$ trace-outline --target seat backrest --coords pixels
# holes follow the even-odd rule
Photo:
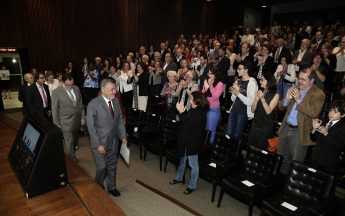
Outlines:
[[[345,149],[344,149],[340,152],[339,156],[339,160],[337,170],[337,181],[336,181],[338,186],[345,189]]]
[[[165,140],[172,140],[177,139],[178,125],[178,124],[175,120],[165,119],[164,122],[162,130],[163,130],[162,135],[162,139]]]
[[[159,128],[161,125],[161,116],[154,113],[150,113],[147,112],[143,113],[140,121],[145,127],[154,128]]]
[[[241,172],[242,176],[248,177],[250,179],[256,181],[263,181],[270,178],[278,173],[279,171],[282,160],[282,156],[278,154],[274,154],[257,148],[252,146],[249,146],[249,147],[242,165]]]
[[[284,192],[294,197],[300,201],[307,206],[311,206],[318,203],[328,197],[331,189],[334,177],[328,174],[310,167],[300,162],[292,161],[290,165],[290,169],[287,176],[284,188]]]
[[[136,109],[130,108],[129,110],[128,108],[127,117],[127,123],[134,123],[140,121],[141,116],[143,112],[143,111]]]
[[[220,134],[221,133],[217,134],[216,134],[214,143],[209,146],[210,150],[210,157],[216,160],[217,161],[223,161],[231,159],[237,159],[240,153],[240,142],[236,140],[232,140],[228,135]]]

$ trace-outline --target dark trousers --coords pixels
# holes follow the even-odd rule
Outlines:
[[[123,103],[125,107],[126,110],[130,109],[131,107],[132,109],[133,103],[133,90],[130,91],[121,93],[123,101]]]
[[[246,127],[248,122],[248,118],[246,114],[231,112],[230,112],[228,120],[227,131],[227,136],[228,134],[231,138],[240,139],[241,136]]]

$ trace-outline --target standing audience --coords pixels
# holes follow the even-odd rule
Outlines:
[[[277,92],[277,88],[275,79],[273,75],[268,72],[264,72],[260,80],[260,88],[251,107],[251,111],[254,112],[254,118],[252,122],[248,140],[248,144],[256,147],[262,149],[267,150],[268,144],[268,138],[272,137],[274,129],[274,123],[276,110],[279,100],[279,95]]]
[[[176,177],[169,183],[172,185],[179,183],[182,183],[183,178],[185,174],[185,170],[187,159],[189,165],[191,168],[191,176],[188,185],[183,194],[187,195],[193,192],[197,187],[197,182],[199,173],[198,154],[204,143],[205,135],[206,114],[208,106],[208,102],[201,92],[197,91],[191,93],[192,97],[190,98],[191,108],[188,112],[186,108],[182,102],[180,102],[176,105],[177,109],[180,114],[181,124],[178,135],[177,148],[177,153],[180,158],[180,162],[177,171]]]

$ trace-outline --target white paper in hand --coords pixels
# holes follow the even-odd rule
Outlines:
[[[127,147],[128,146],[122,143],[120,150],[120,153],[124,160],[127,164],[128,165],[129,165],[130,149]]]

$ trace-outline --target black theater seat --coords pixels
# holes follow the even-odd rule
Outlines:
[[[263,205],[262,213],[265,214],[278,216],[279,215],[304,215],[334,215],[335,207],[337,201],[334,196],[329,196],[333,181],[333,176],[314,169],[300,162],[293,161],[290,166],[290,169],[286,178],[283,190],[279,193],[271,197],[264,200],[262,205]]]

